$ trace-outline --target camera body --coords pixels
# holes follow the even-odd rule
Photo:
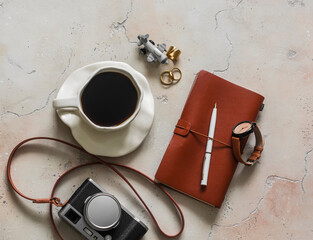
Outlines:
[[[71,197],[64,207],[58,212],[59,216],[73,227],[84,236],[88,239],[93,240],[140,240],[148,230],[147,226],[120,204],[116,198],[102,190],[100,186],[95,183],[91,178],[87,178]]]

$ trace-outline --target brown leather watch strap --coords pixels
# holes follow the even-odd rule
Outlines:
[[[254,150],[250,157],[248,159],[249,162],[254,162],[256,161],[260,158],[261,154],[262,150],[263,152],[263,148],[261,147],[255,146]]]
[[[250,166],[254,164],[260,157],[263,150],[264,144],[264,140],[260,130],[256,124],[255,123],[254,129],[254,133],[256,140],[254,150],[250,156],[247,161],[244,161],[242,157],[241,146],[241,141],[239,137],[232,137],[232,147],[234,156],[237,161],[247,166]]]
[[[232,147],[234,156],[237,161],[245,165],[250,166],[252,165],[252,163],[244,161],[242,158],[240,145],[240,139],[237,137],[232,137]]]

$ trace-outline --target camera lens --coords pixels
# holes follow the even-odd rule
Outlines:
[[[99,193],[90,197],[86,203],[84,207],[84,215],[85,219],[90,226],[95,229],[101,231],[106,231],[116,227],[119,222],[121,214],[121,206],[117,199],[113,196],[109,194],[105,193]]]

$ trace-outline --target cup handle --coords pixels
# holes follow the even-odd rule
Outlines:
[[[74,97],[72,98],[58,99],[54,99],[53,102],[53,106],[55,109],[64,108],[74,108],[78,109],[79,107],[79,102],[77,98],[78,97]]]

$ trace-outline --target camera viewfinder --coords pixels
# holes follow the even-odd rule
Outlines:
[[[81,217],[74,211],[71,209],[69,209],[65,215],[65,217],[66,217],[72,222],[75,224],[79,221]]]

